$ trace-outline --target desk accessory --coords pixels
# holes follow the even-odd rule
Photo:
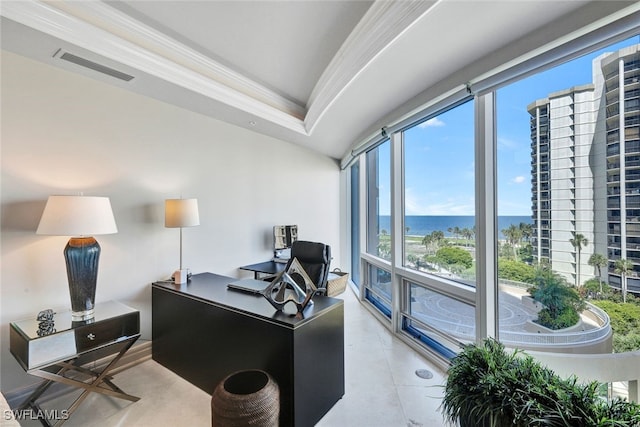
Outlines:
[[[291,246],[298,238],[298,229],[297,225],[282,225],[282,226],[273,226],[274,244],[274,254],[273,261],[278,262],[287,263],[291,256]]]
[[[38,328],[37,335],[41,337],[44,336],[50,335],[56,332],[55,325],[54,316],[55,312],[51,309],[46,309],[39,312],[36,319],[38,322]]]
[[[258,295],[262,295],[265,290],[269,284],[269,282],[264,280],[256,279],[239,279],[227,284],[227,288],[230,289]]]
[[[182,256],[183,239],[182,230],[185,227],[200,226],[199,218],[198,203],[196,198],[190,199],[169,199],[165,200],[165,228],[180,228],[180,264],[179,269],[174,272],[173,277],[175,284],[181,284],[186,283],[190,274],[189,269],[183,269]]]
[[[99,257],[101,249],[93,235],[118,233],[110,203],[109,198],[105,197],[63,196],[50,196],[46,204],[36,234],[76,236],[70,238],[64,250],[72,309],[72,315],[75,320],[84,320],[92,318],[94,314],[95,297]]]
[[[282,311],[287,303],[293,302],[297,309],[297,315],[301,315],[307,305],[311,302],[311,298],[315,295],[317,289],[297,259],[295,257],[287,270],[280,272],[262,293],[269,303],[278,311]]]

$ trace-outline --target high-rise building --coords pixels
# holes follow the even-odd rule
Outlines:
[[[620,274],[615,271],[614,265],[616,260],[623,259],[630,261],[634,265],[628,275],[628,290],[640,293],[640,109],[640,45],[635,45],[601,58],[598,77],[602,82],[601,115],[604,125],[606,144],[606,169],[607,191],[606,203],[607,219],[607,247],[609,264],[608,273],[609,283],[617,288],[621,286]]]
[[[615,265],[618,259],[631,261],[632,269],[627,273],[629,291],[640,292],[640,44],[614,52],[604,54],[593,60],[593,83],[552,93],[546,98],[535,101],[526,108],[531,116],[533,236],[532,240],[534,257],[540,262],[548,261],[553,270],[561,274],[572,284],[583,284],[587,280],[596,276],[596,270],[587,263],[593,253],[605,255],[609,266],[602,271],[612,286],[621,287],[620,272]]]
[[[529,105],[528,110],[531,116],[532,160],[532,198],[534,233],[533,242],[535,258],[549,262],[553,270],[561,274],[572,284],[584,283],[585,278],[593,277],[591,267],[586,263],[593,252],[594,230],[594,193],[594,176],[589,160],[595,125],[594,98],[594,85],[584,85],[553,93],[548,96]]]

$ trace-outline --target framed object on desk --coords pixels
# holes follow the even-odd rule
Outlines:
[[[283,225],[279,226],[274,226],[273,230],[274,238],[274,260],[277,261],[282,260],[282,262],[286,262],[290,258],[290,254],[292,243],[298,239],[298,229],[297,225]]]

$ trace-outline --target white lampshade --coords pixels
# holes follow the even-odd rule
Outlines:
[[[49,196],[37,230],[37,234],[69,236],[89,236],[118,233],[110,202],[109,197],[67,196]]]
[[[197,199],[167,199],[165,202],[165,227],[170,228],[176,228],[198,226],[199,224],[199,216]]]

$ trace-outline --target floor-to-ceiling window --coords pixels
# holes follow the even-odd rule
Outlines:
[[[364,269],[365,298],[375,305],[385,316],[391,317],[392,305],[391,256],[391,239],[392,235],[391,220],[391,175],[390,171],[391,153],[391,142],[388,140],[366,153],[366,204],[367,208],[366,217],[366,252],[369,256]]]
[[[367,228],[366,253],[390,262],[391,256],[390,189],[391,182],[390,171],[390,141],[387,141],[366,154],[367,176],[366,190],[367,204]]]
[[[350,168],[350,192],[351,196],[350,203],[350,218],[351,267],[351,273],[350,277],[353,283],[359,288],[361,282],[360,273],[360,189],[359,185],[360,163],[356,161]]]
[[[498,183],[498,260],[501,309],[499,313],[500,339],[509,345],[546,351],[567,351],[579,344],[585,353],[618,352],[640,347],[638,336],[630,337],[623,331],[616,312],[630,310],[631,329],[640,322],[640,306],[618,304],[621,270],[615,266],[628,259],[627,283],[634,279],[640,270],[640,262],[634,262],[636,222],[639,217],[635,209],[636,177],[638,151],[631,144],[639,139],[628,130],[638,129],[640,115],[628,102],[640,98],[640,70],[638,37],[633,37],[497,89]],[[522,302],[530,299],[542,303],[552,290],[573,293],[553,307],[548,301],[541,311]],[[586,310],[578,310],[579,302],[586,302]],[[626,130],[621,138],[620,125]],[[615,327],[611,341],[611,323]],[[620,98],[624,109],[620,111]]]
[[[504,223],[498,230],[498,275],[500,288],[499,337],[508,346],[547,352],[603,355],[640,349],[640,297],[640,293],[630,291],[640,271],[640,258],[635,257],[636,242],[640,240],[636,194],[640,184],[639,140],[635,132],[640,122],[640,111],[635,110],[635,100],[640,99],[640,37],[634,36],[497,89],[497,128],[498,218]],[[611,396],[637,397],[637,379],[630,382],[610,382],[604,390]],[[605,362],[593,367],[595,371],[617,362]]]
[[[365,298],[389,319],[392,331],[422,346],[430,353],[445,360],[455,354],[462,344],[495,335],[508,346],[544,351],[605,354],[640,349],[640,243],[640,159],[640,37],[633,36],[569,61],[556,60],[552,66],[523,78],[510,78],[474,93],[474,82],[448,106],[426,106],[423,115],[404,127],[391,125],[390,139],[373,146],[359,158],[366,159],[366,211],[359,218],[367,221],[366,250],[359,255],[364,269]],[[477,248],[494,248],[478,264]],[[482,298],[495,298],[495,311],[487,310],[491,302]],[[489,106],[489,111],[473,111],[478,104]],[[466,102],[472,96],[477,102]]]
[[[475,189],[474,166],[474,129],[473,102],[468,102],[403,131],[404,167],[404,265],[415,270],[450,279],[471,286],[475,284]]]
[[[400,141],[402,148],[404,195],[402,202],[404,229],[402,247],[404,251],[403,264],[405,268],[414,271],[399,275],[403,294],[408,298],[402,306],[402,328],[441,355],[446,356],[456,351],[458,342],[473,342],[475,338],[475,307],[464,299],[464,294],[471,297],[469,290],[475,288],[475,198],[473,102],[467,102],[429,118],[402,131]]]

